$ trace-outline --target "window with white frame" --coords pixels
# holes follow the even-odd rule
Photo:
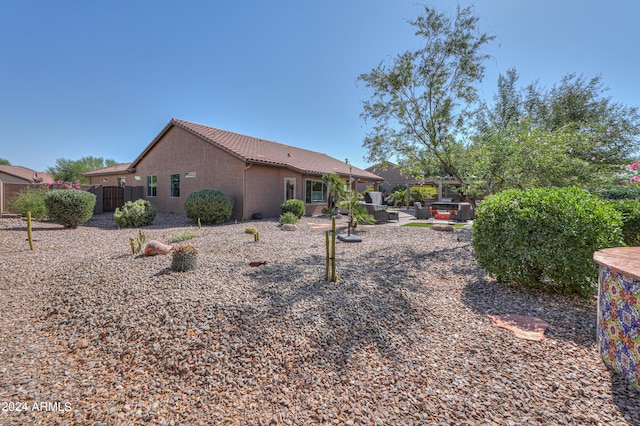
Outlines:
[[[294,199],[296,198],[295,193],[296,195],[295,185],[296,187],[296,179],[294,178],[285,178],[284,181],[284,201],[286,201],[290,199]]]
[[[306,181],[306,185],[305,200],[306,204],[318,204],[327,203],[327,187],[325,183],[320,180],[314,180],[308,179]]]
[[[147,196],[152,197],[158,196],[157,195],[157,176],[155,175],[149,175],[151,176],[147,176]]]

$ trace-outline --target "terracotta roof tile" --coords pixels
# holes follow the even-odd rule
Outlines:
[[[208,142],[248,163],[265,164],[293,169],[305,173],[313,175],[321,175],[325,173],[336,173],[344,176],[349,174],[349,166],[344,162],[321,153],[258,138],[218,129],[174,118],[169,123],[132,164],[133,168],[172,126],[176,126],[200,137]],[[368,171],[352,166],[352,175],[357,178],[364,178],[370,180],[382,180],[382,178]]]
[[[82,173],[82,176],[88,177],[98,175],[102,176],[103,175],[115,174],[130,173],[129,169],[132,163],[123,163],[118,165],[110,166],[105,168],[94,170],[88,172]]]

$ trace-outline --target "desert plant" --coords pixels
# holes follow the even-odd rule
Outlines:
[[[187,217],[202,224],[217,224],[227,222],[230,218],[233,210],[234,202],[231,198],[216,190],[205,189],[191,193],[185,201],[184,206]]]
[[[556,290],[565,293],[591,294],[597,281],[597,269],[592,259],[593,253],[597,250],[622,244],[621,215],[604,200],[586,191],[575,188],[547,188],[524,191],[520,190],[508,190],[486,198],[477,210],[472,242],[478,264],[490,275],[501,281],[515,281],[525,285]]]
[[[287,224],[296,224],[300,221],[299,220],[298,216],[292,212],[288,212],[284,213],[279,217],[279,221],[280,225]]]
[[[31,213],[29,210],[27,213],[27,237],[29,244],[30,250],[34,252],[34,247],[32,229],[32,218]]]
[[[114,218],[117,225],[121,228],[146,226],[152,224],[157,214],[157,209],[153,204],[146,200],[142,199],[137,199],[139,200],[126,202],[121,209],[117,207],[114,213]]]
[[[324,207],[321,212],[323,215],[332,216],[336,213],[336,209],[333,207]]]
[[[254,227],[247,227],[244,232],[248,234],[252,234],[254,237],[254,241],[258,242],[260,239],[259,231]]]
[[[423,202],[426,200],[434,198],[438,193],[438,188],[433,186],[415,186],[410,188],[410,194],[413,200],[419,202]]]
[[[294,214],[298,219],[302,217],[306,212],[306,206],[302,200],[295,199],[291,199],[284,202],[281,206],[281,212],[283,215],[289,212]]]
[[[32,219],[37,221],[45,219],[47,216],[47,211],[44,199],[48,189],[44,188],[29,188],[22,191],[17,194],[8,201],[9,209],[26,217],[28,212],[30,210]]]
[[[353,227],[357,227],[358,224],[372,224],[376,222],[374,216],[369,213],[364,205],[358,203],[353,205],[352,210],[352,223]]]
[[[183,272],[191,270],[196,269],[198,264],[197,261],[197,250],[192,246],[188,245],[186,246],[182,246],[174,247],[172,251],[172,258],[171,269],[178,272]]]
[[[140,253],[147,240],[146,235],[142,230],[138,230],[138,236],[136,239],[132,238],[130,238],[130,244],[131,250],[133,255]]]
[[[69,189],[62,189],[47,192],[44,199],[49,217],[55,221],[62,224],[66,227],[75,228],[89,220],[93,215],[93,211],[96,201],[96,195],[85,191]]]
[[[171,236],[168,240],[169,243],[174,243],[184,241],[198,237],[198,233],[188,229],[180,233],[176,233],[171,235]]]

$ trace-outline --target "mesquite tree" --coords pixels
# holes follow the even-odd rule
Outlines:
[[[415,35],[421,39],[421,48],[399,54],[388,64],[382,62],[369,73],[360,75],[358,80],[372,91],[371,99],[364,102],[363,119],[374,122],[372,131],[366,136],[363,146],[368,149],[369,161],[381,162],[393,157],[409,168],[440,167],[452,176],[464,181],[456,166],[456,157],[462,150],[462,142],[458,139],[470,121],[470,114],[478,99],[476,85],[481,82],[484,72],[483,62],[489,57],[481,51],[494,37],[480,31],[477,17],[472,14],[471,8],[457,8],[455,16],[451,18],[424,5],[424,14],[409,23],[415,27]]]

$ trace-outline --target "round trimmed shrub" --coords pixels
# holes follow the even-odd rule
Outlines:
[[[59,190],[53,190],[46,193],[44,199],[45,204],[49,217],[56,222],[64,225],[65,227],[74,228],[86,222],[93,216],[93,212],[97,197],[93,194],[82,190],[64,189]]]
[[[187,217],[195,221],[199,219],[201,223],[208,224],[218,224],[226,222],[230,219],[233,210],[234,202],[231,198],[216,190],[212,190],[205,189],[191,193],[185,201],[184,206]]]
[[[11,211],[18,213],[25,217],[27,216],[27,212],[31,212],[33,219],[37,221],[45,219],[47,216],[47,211],[44,200],[45,195],[49,190],[46,188],[29,188],[20,192],[10,199],[8,203]]]
[[[282,214],[279,218],[279,223],[280,225],[287,224],[296,224],[299,222],[299,218],[294,213],[290,212],[287,212]]]
[[[157,208],[147,200],[139,199],[133,202],[128,200],[123,206],[122,209],[116,208],[114,215],[115,221],[120,228],[133,227],[139,227],[152,224],[157,214]]]
[[[622,232],[624,243],[628,246],[636,246],[640,245],[640,200],[630,199],[616,199],[612,200],[609,200],[614,209],[621,213],[622,217]]]
[[[295,199],[291,199],[284,202],[281,206],[281,213],[284,214],[290,212],[294,214],[298,219],[302,217],[306,212],[306,206],[302,200]]]
[[[597,196],[576,188],[544,188],[529,190],[509,190],[486,198],[477,209],[472,242],[478,264],[490,275],[501,281],[514,281],[525,285],[550,289],[569,294],[574,293],[585,295],[592,293],[597,281],[597,268],[592,259],[594,251],[604,248],[622,245],[621,216],[609,203]]]

